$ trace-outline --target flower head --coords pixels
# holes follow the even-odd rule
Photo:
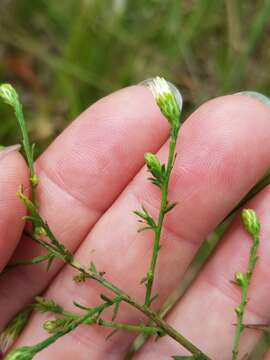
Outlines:
[[[244,209],[241,215],[242,221],[247,232],[252,236],[259,236],[260,230],[260,222],[256,213],[253,209]]]
[[[10,322],[0,335],[0,353],[5,354],[7,351],[12,345],[16,340],[25,326],[32,310],[29,307],[21,312],[16,316]]]
[[[17,106],[19,102],[18,95],[15,89],[9,84],[2,84],[0,87],[0,96],[6,104],[7,104],[13,107]]]
[[[168,120],[172,126],[180,126],[180,116],[182,108],[182,99],[177,92],[177,98],[175,92],[176,94],[177,89],[174,89],[171,84],[167,82],[164,78],[157,77],[148,82],[148,84],[158,106],[163,114]]]

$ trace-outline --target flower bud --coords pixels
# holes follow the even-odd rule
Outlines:
[[[41,236],[47,236],[47,232],[43,226],[37,226],[39,227],[35,227],[34,233],[36,234],[34,235]]]
[[[14,350],[8,354],[5,358],[5,360],[32,360],[36,353],[36,352],[32,347],[28,347],[26,346]]]
[[[182,103],[180,104],[177,100],[175,95],[171,89],[168,83],[164,78],[156,77],[149,84],[150,89],[156,101],[156,102],[164,116],[166,117],[172,126],[180,126],[180,116],[182,108]]]
[[[159,178],[162,176],[162,167],[158,158],[153,154],[149,152],[144,155],[145,162],[147,166],[148,169],[154,177]]]
[[[30,181],[33,186],[35,187],[39,184],[39,180],[36,174],[34,174],[34,175],[30,177]]]
[[[24,328],[27,322],[32,310],[29,308],[27,308],[14,317],[0,335],[0,354],[5,354],[7,351],[13,344],[17,339],[21,332]]]
[[[0,98],[2,98],[5,103],[13,107],[15,107],[19,102],[18,96],[16,90],[9,84],[2,84],[0,87]]]
[[[255,237],[258,236],[259,236],[260,230],[260,223],[256,213],[253,209],[244,209],[241,215],[242,221],[246,230],[250,235]]]
[[[238,285],[241,287],[245,285],[247,280],[245,274],[241,272],[236,272],[235,275],[235,281],[237,284]]]
[[[43,325],[44,330],[45,330],[49,333],[54,333],[55,331],[58,327],[58,325],[57,320],[47,320]]]
[[[235,310],[235,311],[238,316],[242,314],[243,313],[243,309],[240,305],[236,307]]]

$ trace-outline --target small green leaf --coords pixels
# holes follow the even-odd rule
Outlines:
[[[148,212],[144,206],[142,206],[142,211],[134,211],[134,213],[144,221],[151,229],[155,230],[156,228],[156,224],[154,220]]]
[[[153,228],[149,226],[145,226],[145,227],[140,228],[136,231],[139,233],[147,230],[153,230]]]
[[[140,284],[143,284],[147,282],[147,277],[146,276],[144,277],[140,280]]]
[[[91,309],[91,308],[84,306],[75,301],[73,301],[74,306],[78,307],[78,308],[83,310],[90,311]]]
[[[150,300],[150,305],[152,305],[152,304],[156,299],[157,301],[157,299],[159,295],[157,294],[155,294]]]
[[[113,312],[112,320],[113,322],[116,318],[118,314],[120,305],[120,302],[117,302],[114,307]]]
[[[97,274],[98,274],[96,267],[93,261],[92,260],[90,266],[89,270],[94,273]]]
[[[105,295],[104,294],[100,294],[101,299],[107,303],[109,303],[113,304],[113,303],[112,299],[111,299]]]
[[[48,257],[48,261],[46,269],[47,273],[50,269],[52,264],[55,257],[53,254],[50,254]]]

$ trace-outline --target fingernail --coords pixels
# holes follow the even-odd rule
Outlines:
[[[242,95],[251,97],[256,99],[263,103],[265,105],[269,107],[270,107],[270,98],[260,93],[253,91],[243,91],[236,94],[241,95]]]
[[[167,80],[166,81],[170,89],[174,95],[176,100],[178,104],[180,109],[182,109],[183,103],[183,99],[181,94],[177,87],[173,84]],[[144,86],[149,87],[149,84],[156,78],[146,78],[148,79],[144,80],[138,84]]]
[[[21,145],[19,144],[15,144],[17,145],[13,145],[5,147],[1,146],[0,149],[0,160],[2,159],[8,154],[14,151],[19,151],[21,147]]]

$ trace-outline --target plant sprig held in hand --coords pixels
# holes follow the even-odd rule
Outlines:
[[[23,147],[28,165],[30,174],[29,179],[31,187],[32,197],[33,202],[36,204],[36,198],[35,194],[38,183],[38,178],[35,172],[34,165],[34,152],[35,144],[30,145],[30,143],[27,129],[21,103],[18,95],[15,89],[9,84],[2,84],[0,87],[0,98],[7,104],[12,107],[15,113],[15,116],[19,125],[22,135],[22,141]]]
[[[149,153],[145,155],[146,164],[152,176],[151,181],[161,189],[162,196],[160,214],[156,224],[146,209],[137,213],[147,226],[155,231],[155,237],[152,258],[147,278],[147,287],[145,304],[141,304],[131,297],[124,291],[106,279],[103,272],[98,272],[95,265],[91,261],[89,266],[82,265],[75,259],[73,255],[56,237],[48,224],[41,216],[35,198],[32,193],[32,200],[25,194],[22,186],[17,194],[28,210],[27,220],[32,223],[33,228],[27,233],[33,241],[46,250],[47,254],[28,260],[19,261],[8,268],[12,270],[13,266],[37,264],[48,260],[47,271],[54,258],[58,258],[78,272],[74,279],[78,282],[90,279],[96,281],[102,286],[111,291],[116,296],[112,300],[101,294],[102,303],[93,308],[86,308],[74,303],[87,313],[81,316],[67,312],[51,300],[45,300],[39,299],[38,304],[29,304],[29,309],[56,313],[59,317],[44,325],[53,335],[41,342],[33,346],[15,349],[7,355],[6,360],[30,360],[39,352],[49,346],[58,339],[76,328],[81,324],[96,325],[109,327],[115,330],[136,331],[154,334],[158,336],[168,335],[193,354],[203,359],[209,359],[203,352],[171,326],[150,308],[151,302],[151,295],[162,227],[165,214],[176,205],[168,202],[168,192],[169,180],[175,157],[175,147],[180,125],[180,117],[182,106],[182,100],[177,98],[166,81],[160,78],[156,78],[150,83],[150,87],[161,110],[171,125],[171,133],[168,160],[167,165],[161,165],[155,155]],[[16,92],[11,85],[5,84],[0,87],[0,95],[6,103],[14,108],[15,114],[22,131],[24,149],[30,172],[30,182],[33,193],[38,183],[34,170],[33,157],[33,146],[30,145],[21,105]],[[119,309],[120,302],[125,302],[142,313],[153,322],[154,326],[146,326],[142,324],[130,324],[116,323],[114,319]],[[111,321],[100,319],[100,315],[106,308],[114,305],[114,315]],[[20,322],[19,331],[23,329],[24,322]],[[12,341],[16,340],[13,335]]]
[[[259,244],[260,228],[260,222],[257,215],[255,211],[251,209],[243,209],[241,216],[243,224],[246,230],[252,239],[252,243],[249,255],[248,268],[246,272],[237,272],[235,275],[235,284],[240,287],[241,291],[241,302],[235,309],[236,314],[237,318],[237,322],[234,341],[232,355],[232,360],[237,360],[239,351],[240,338],[242,333],[244,329],[243,319],[245,310],[248,300],[247,296],[248,294],[248,290],[255,267],[258,259],[257,252]]]
[[[168,121],[170,125],[170,139],[168,159],[166,164],[161,164],[159,160],[155,154],[149,153],[145,153],[145,162],[151,177],[148,179],[161,190],[161,200],[159,214],[156,222],[144,207],[142,205],[142,211],[135,211],[135,214],[140,217],[140,221],[144,222],[147,225],[138,231],[141,231],[151,229],[154,233],[154,241],[151,259],[148,271],[144,280],[146,288],[145,301],[145,306],[150,306],[153,300],[152,294],[152,290],[160,245],[161,236],[165,215],[175,207],[176,203],[169,203],[168,198],[168,194],[169,182],[176,154],[175,153],[176,144],[181,124],[180,119],[182,107],[182,98],[177,97],[175,92],[167,81],[163,78],[157,77],[149,82],[149,87],[161,111]]]

